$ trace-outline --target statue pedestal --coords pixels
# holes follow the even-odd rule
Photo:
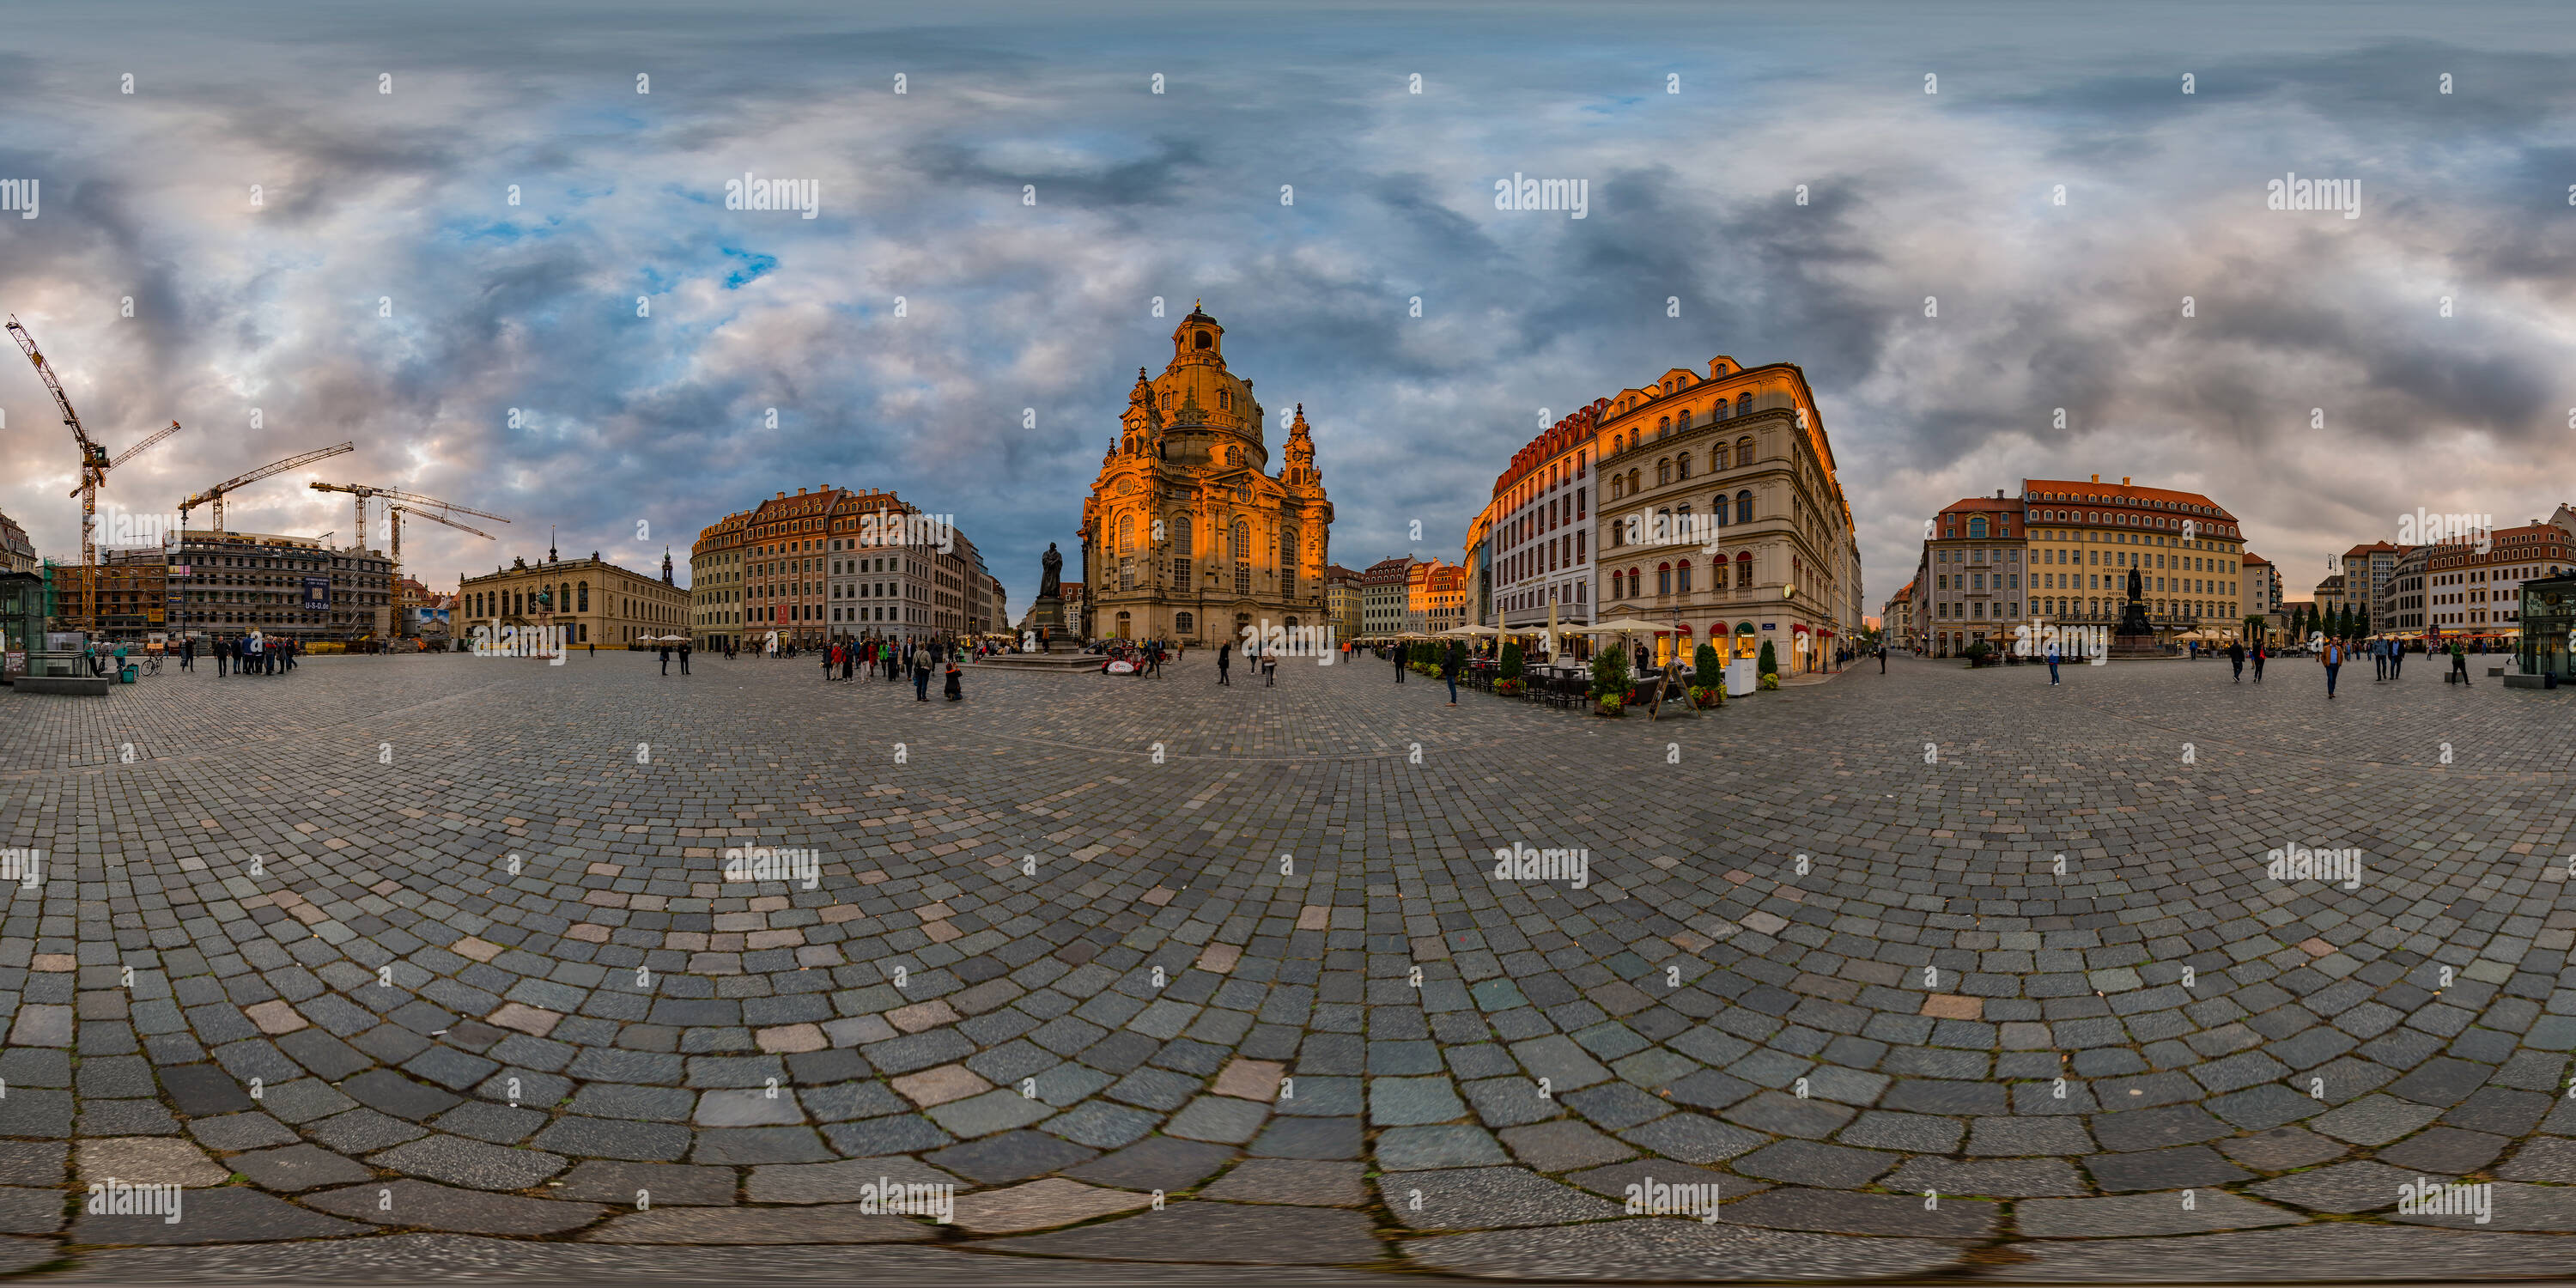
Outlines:
[[[1062,651],[1081,652],[1081,643],[1065,623],[1062,599],[1057,596],[1042,596],[1035,601],[1028,625],[1037,634],[1041,651],[1052,653]]]
[[[2147,619],[2142,601],[2131,600],[2127,605],[2107,653],[2108,660],[2146,660],[2163,658],[2165,653],[2152,625]]]

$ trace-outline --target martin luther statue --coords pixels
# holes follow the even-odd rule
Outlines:
[[[1060,598],[1060,576],[1063,560],[1054,542],[1050,542],[1049,547],[1042,557],[1042,578],[1037,597],[1043,599]]]

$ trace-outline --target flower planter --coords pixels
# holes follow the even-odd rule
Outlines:
[[[1724,701],[1722,688],[1693,686],[1689,691],[1692,702],[1696,707],[1704,709],[1722,706]]]
[[[1778,690],[1781,684],[1780,676],[1776,673],[1767,673],[1760,676],[1759,681],[1759,687],[1763,690]]]
[[[1517,696],[1526,688],[1524,680],[1517,678],[1498,679],[1494,684],[1493,691],[1498,694],[1505,696]]]
[[[1617,698],[1603,698],[1596,701],[1594,705],[1595,713],[1602,716],[1616,718],[1624,715],[1625,703]]]

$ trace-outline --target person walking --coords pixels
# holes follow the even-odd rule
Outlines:
[[[2464,685],[2471,683],[2464,646],[2456,637],[2449,647],[2451,662],[2450,676],[2454,677]]]
[[[2262,682],[2264,666],[2268,651],[2266,646],[2258,642],[2252,652],[2252,659],[2254,667],[2254,680],[2258,685]]]
[[[685,676],[691,674],[690,661],[692,650],[692,644],[684,641],[678,646],[678,653],[681,669],[681,674]]]
[[[1155,678],[1160,678],[1164,661],[1165,643],[1158,638],[1149,645],[1149,674]]]
[[[657,648],[661,666],[661,674],[665,676],[669,675],[669,665],[671,658],[671,649],[666,643]]]
[[[2387,640],[2375,638],[2367,642],[2366,647],[2373,661],[2375,670],[2375,682],[2387,680],[2388,676]]]
[[[1453,648],[1444,650],[1440,673],[1448,688],[1448,700],[1446,706],[1457,707],[1457,678],[1459,667],[1459,659],[1457,651]]]
[[[838,643],[829,643],[824,647],[818,650],[823,677],[829,683],[835,678],[834,673],[837,663]]]
[[[1404,682],[1406,666],[1406,647],[1400,643],[1393,649],[1395,673],[1395,682],[1399,684]]]
[[[1885,674],[1887,670],[1888,650],[1883,643],[1878,646],[1876,651],[1882,674]]]
[[[2050,683],[2053,687],[2059,683],[2060,651],[2057,642],[2052,639],[2047,646],[2045,655],[2050,675]]]
[[[2244,666],[2246,651],[2243,644],[2239,641],[2230,643],[2228,654],[2232,667],[2232,683],[2241,683]]]
[[[2344,660],[2344,644],[2338,640],[2329,640],[2318,654],[2320,663],[2325,669],[2329,699],[2334,700],[2336,683],[2340,668]]]
[[[193,639],[183,639],[180,648],[180,663],[182,672],[193,671],[194,645]]]
[[[588,651],[587,656],[591,658],[595,658],[596,650],[596,640],[589,640],[587,644]]]
[[[953,648],[948,651],[948,656],[945,663],[945,681],[944,692],[947,701],[962,701],[962,670],[959,660],[959,650]]]
[[[1233,646],[1232,641],[1229,640],[1221,646],[1217,661],[1220,685],[1230,686],[1230,670]]]
[[[856,640],[845,640],[842,647],[842,681],[849,682],[854,680],[857,666],[858,646]]]
[[[917,701],[927,702],[927,691],[932,674],[929,652],[921,648],[908,648],[910,666],[915,684]]]
[[[2403,661],[2407,651],[2404,640],[2392,640],[2392,649],[2390,663],[2390,679],[2395,680],[2401,678]]]

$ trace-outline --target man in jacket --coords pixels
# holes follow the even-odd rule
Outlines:
[[[2334,698],[2337,678],[2344,659],[2344,646],[2341,641],[2329,640],[2319,652],[2318,657],[2321,664],[2325,668],[2329,700]]]
[[[2246,653],[2245,647],[2241,641],[2230,642],[2228,653],[2231,662],[2233,674],[2232,683],[2241,683]]]

